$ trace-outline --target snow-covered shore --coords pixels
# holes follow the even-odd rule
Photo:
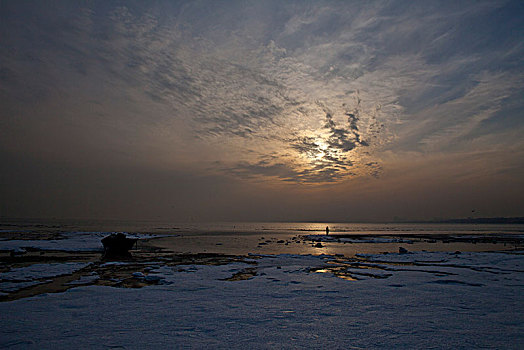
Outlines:
[[[378,254],[361,256],[357,260],[338,257],[294,255],[252,256],[252,261],[222,265],[178,265],[156,264],[148,269],[147,275],[161,283],[138,289],[92,286],[73,288],[63,293],[45,294],[0,304],[0,347],[7,348],[158,348],[345,348],[518,348],[524,341],[524,280],[522,252],[503,253],[437,253],[416,252],[409,254]],[[250,278],[233,281],[227,279],[231,276],[252,268]],[[353,281],[337,277],[337,273],[358,279]],[[145,278],[138,273],[135,278]]]

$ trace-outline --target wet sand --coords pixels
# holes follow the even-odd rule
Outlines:
[[[185,253],[210,253],[240,255],[253,254],[280,254],[343,255],[350,258],[360,253],[368,253],[373,254],[385,252],[398,252],[400,247],[413,251],[467,251],[476,252],[518,249],[524,246],[524,239],[519,235],[455,235],[427,234],[421,235],[413,234],[391,235],[348,235],[340,234],[328,235],[332,241],[318,243],[317,237],[322,239],[325,235],[300,235],[287,233],[255,234],[234,234],[223,233],[215,235],[201,234],[183,234],[152,239],[142,243],[158,249],[176,254]],[[356,242],[344,242],[344,239],[350,239]],[[381,241],[392,241],[382,243]]]

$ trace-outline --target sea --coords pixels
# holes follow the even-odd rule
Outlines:
[[[18,233],[23,235],[24,232],[33,234],[42,233],[87,232],[116,232],[161,234],[208,235],[237,234],[241,235],[266,233],[279,234],[321,234],[329,227],[329,234],[360,235],[400,235],[404,234],[481,235],[524,234],[524,224],[490,224],[468,223],[348,223],[326,222],[215,222],[188,222],[182,223],[162,221],[105,220],[74,220],[42,219],[0,219],[0,233]]]

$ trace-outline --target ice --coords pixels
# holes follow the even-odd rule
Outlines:
[[[44,280],[40,281],[36,280],[32,280],[28,281],[1,281],[0,284],[0,291],[3,292],[12,292],[28,287],[36,285],[46,283],[51,281],[49,280]],[[0,295],[3,294],[2,292]]]
[[[67,263],[35,264],[28,266],[10,269],[9,271],[4,272],[0,272],[0,291],[6,292],[7,291],[13,291],[33,285],[47,282],[40,279],[63,275],[67,275],[86,267],[92,263],[67,262]]]
[[[51,277],[61,275],[70,274],[91,264],[90,263],[70,262],[64,263],[36,264],[24,267],[14,268],[6,272],[0,272],[0,278],[4,280],[28,280],[40,278]]]
[[[477,268],[485,267],[496,270],[499,269],[515,269],[518,271],[523,271],[523,258],[521,254],[517,252],[515,254],[492,252],[410,252],[406,254],[387,253],[381,254],[356,254],[356,257],[363,258],[367,261],[376,262],[401,263],[421,263],[432,264],[441,266],[448,265],[454,265],[466,267]]]
[[[91,284],[100,278],[98,274],[93,272],[94,273],[92,273],[88,275],[82,276],[78,279],[77,280],[66,283],[66,285],[84,285]]]
[[[517,348],[524,342],[524,280],[522,266],[524,255],[504,253],[477,253],[459,254],[415,252],[411,254],[368,255],[357,260],[320,256],[281,255],[277,256],[250,256],[255,263],[235,263],[217,266],[201,265],[168,266],[157,263],[147,274],[161,279],[167,283],[136,289],[113,288],[97,286],[79,287],[60,293],[43,295],[0,304],[0,347],[32,349],[67,348],[95,348],[116,347],[132,349],[145,348],[240,348],[260,349],[283,348]],[[374,270],[388,273],[387,277],[348,281],[329,273],[312,273],[312,268],[327,269],[334,266],[347,267],[356,271]],[[248,268],[256,268],[256,275],[244,280],[226,281],[229,276]],[[359,261],[368,268],[357,268]],[[452,273],[440,275],[438,269]]]
[[[397,263],[408,262],[445,262],[447,261],[456,254],[449,253],[443,252],[410,252],[405,254],[390,253],[378,254],[356,254],[357,257],[363,258],[368,261],[381,262]]]

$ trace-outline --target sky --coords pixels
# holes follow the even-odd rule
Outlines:
[[[84,1],[27,1],[1,0],[0,9],[0,217],[119,219],[189,221],[379,221],[524,215],[524,3],[520,1]]]

